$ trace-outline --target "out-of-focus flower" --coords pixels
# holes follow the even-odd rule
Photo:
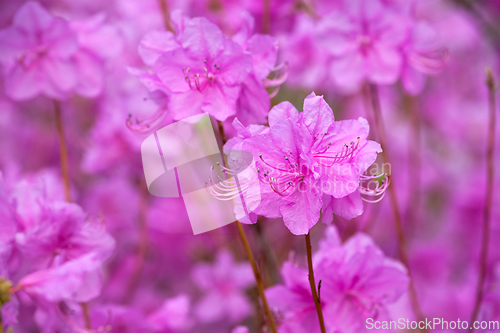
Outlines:
[[[274,107],[269,114],[270,131],[247,137],[241,145],[242,149],[250,151],[256,158],[261,189],[261,203],[255,212],[270,218],[283,217],[285,224],[293,234],[307,234],[312,226],[319,220],[321,207],[325,206],[347,218],[355,217],[362,212],[362,204],[360,199],[355,201],[355,208],[350,207],[352,202],[345,200],[331,206],[329,196],[333,196],[332,200],[343,198],[354,192],[359,188],[361,176],[374,161],[381,150],[379,143],[367,140],[369,127],[365,119],[341,121],[335,122],[333,112],[323,98],[312,93],[304,101],[304,112],[300,113],[289,103],[284,102]],[[323,195],[328,197],[323,203]],[[329,224],[331,218],[324,221]],[[358,198],[359,193],[352,195]]]
[[[231,323],[235,323],[247,316],[251,310],[251,305],[244,292],[244,289],[250,287],[255,283],[250,264],[246,263],[235,263],[231,255],[226,250],[218,253],[213,265],[200,263],[195,265],[192,272],[192,279],[201,290],[205,293],[201,300],[195,305],[195,313],[198,319],[202,322],[215,322],[224,319]]]
[[[117,55],[119,46],[109,46],[108,38],[115,45],[118,39],[112,28],[102,28],[102,17],[96,17],[86,22],[75,23],[71,24],[63,19],[53,16],[39,4],[35,2],[28,2],[20,8],[14,17],[12,26],[0,31],[0,46],[2,50],[0,58],[5,74],[5,87],[7,95],[16,100],[25,100],[40,94],[59,100],[68,98],[73,92],[88,97],[94,97],[101,92],[104,70],[103,56]],[[107,45],[104,50],[102,44]],[[104,53],[105,49],[110,52]]]
[[[179,11],[174,11],[170,16],[175,28],[175,34],[169,31],[152,31],[145,35],[139,46],[139,52],[145,64],[153,67],[152,74],[133,68],[129,69],[131,73],[139,77],[148,89],[154,93],[153,97],[161,104],[166,100],[166,108],[173,119],[178,120],[203,112],[209,113],[218,120],[230,123],[236,115],[246,126],[252,123],[264,123],[270,106],[270,96],[265,87],[278,87],[288,78],[286,65],[276,66],[278,46],[276,38],[266,35],[252,34],[254,24],[253,19],[247,13],[243,13],[244,24],[239,32],[233,36],[233,40],[224,37],[220,29],[205,18],[187,18],[181,15]],[[278,72],[283,68],[284,73],[272,79],[267,78],[271,72]]]
[[[37,271],[26,276],[19,282],[19,288],[29,294],[37,295],[51,302],[57,302],[63,300],[79,302],[86,302],[92,300],[100,294],[101,282],[99,271],[99,267],[103,263],[102,256],[99,252],[95,251],[84,255],[76,259],[71,260],[61,265],[43,270]]]
[[[186,23],[180,42],[182,46],[161,55],[154,64],[154,71],[160,83],[169,96],[168,108],[175,119],[182,119],[203,112],[209,113],[219,120],[223,121],[235,112],[236,101],[240,92],[242,82],[251,70],[251,57],[245,54],[239,45],[223,36],[221,31],[213,24],[204,18],[195,18]]]
[[[243,326],[238,326],[234,328],[231,332],[232,333],[249,333],[249,329],[247,327]]]
[[[190,321],[189,315],[190,307],[190,298],[186,295],[178,295],[180,296],[165,300],[161,307],[147,317],[148,322],[154,332],[178,332],[188,330],[192,325],[194,321]]]
[[[75,259],[86,253],[94,251],[100,254],[103,259],[109,258],[114,248],[115,243],[112,237],[104,231],[104,226],[98,223],[86,222],[86,216],[81,208],[75,204],[63,202],[55,202],[44,205],[37,224],[16,235],[16,242],[19,249],[29,260],[31,265],[36,268],[41,268],[50,267],[69,260]]]
[[[386,306],[398,300],[407,290],[409,282],[406,270],[402,264],[392,259],[386,258],[383,253],[373,242],[369,236],[359,233],[350,238],[345,244],[341,244],[337,231],[334,227],[329,227],[326,232],[326,238],[320,242],[320,249],[314,254],[313,261],[316,279],[321,281],[320,296],[321,305],[325,316],[325,323],[329,331],[344,332],[356,332],[365,328],[365,319],[370,318],[388,318]],[[283,285],[278,285],[267,289],[266,294],[271,305],[283,318],[282,330],[293,332],[319,332],[317,316],[308,280],[308,271],[288,262],[282,267]]]
[[[368,1],[360,0],[344,1],[342,8],[334,12],[323,20],[319,29],[319,38],[333,57],[331,64],[331,76],[338,85],[349,89],[358,88],[365,80],[378,84],[391,84],[397,82],[401,70],[402,58],[399,48],[405,37],[406,27],[406,18],[400,13],[396,13],[383,5],[380,0]]]
[[[401,77],[403,85],[406,91],[413,95],[419,94],[423,90],[425,82],[425,74],[430,75],[439,73],[445,66],[447,58],[447,50],[439,44],[439,39],[436,31],[429,23],[417,21],[413,25],[403,46],[403,51],[404,59]]]

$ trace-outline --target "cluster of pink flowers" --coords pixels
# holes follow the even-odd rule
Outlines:
[[[494,132],[494,78],[500,78],[500,30],[495,24],[500,18],[500,6],[493,1],[355,0],[310,0],[214,1],[192,0],[32,1],[12,0],[0,4],[0,332],[223,333],[275,332],[286,333],[366,332],[366,321],[417,320],[432,318],[493,322],[488,331],[500,329],[500,300],[496,286],[500,277],[500,252],[494,245],[500,237],[499,179],[492,176],[500,162],[499,146],[491,153],[500,131]],[[194,236],[184,199],[156,197],[148,193],[141,157],[142,141],[159,128],[198,114],[209,114],[221,151],[245,151],[228,166],[253,156],[256,177],[247,184],[246,200],[257,203],[242,221]],[[485,86],[484,68],[490,68]]]

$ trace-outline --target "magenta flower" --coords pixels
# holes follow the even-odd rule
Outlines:
[[[413,28],[409,34],[406,42],[403,47],[404,60],[403,65],[401,78],[404,87],[407,92],[414,95],[418,94],[423,90],[425,82],[425,75],[434,75],[440,72],[445,66],[448,55],[447,50],[440,45],[437,33],[430,24],[423,22],[414,22]]]
[[[25,276],[19,283],[20,288],[29,294],[39,296],[50,302],[57,302],[63,300],[81,302],[86,302],[100,295],[101,281],[99,269],[103,262],[101,254],[97,252],[91,252],[76,259],[67,262],[59,266],[35,272]]]
[[[226,121],[226,126],[237,116],[243,124],[265,123],[270,104],[270,96],[265,87],[277,87],[287,79],[287,68],[284,64],[276,66],[278,47],[277,39],[269,35],[253,34],[254,26],[253,18],[246,13],[242,13],[244,23],[239,32],[234,35],[232,40],[225,38],[219,28],[204,18],[196,18],[190,19],[181,15],[179,11],[175,11],[170,15],[175,28],[175,34],[169,31],[152,31],[145,35],[139,46],[139,52],[145,64],[152,67],[152,73],[132,68],[128,69],[132,74],[137,76],[153,94],[153,98],[161,105],[165,105],[174,120],[181,119],[203,112],[213,115],[217,120]],[[273,79],[268,79],[270,73],[284,71],[282,75],[275,74]],[[232,135],[228,126],[228,134]],[[279,91],[275,88],[274,95]]]
[[[190,298],[186,295],[180,295],[164,301],[161,307],[148,316],[147,320],[151,328],[155,332],[178,332],[187,330],[192,326],[193,322],[189,319],[190,305]]]
[[[386,258],[383,253],[373,242],[369,236],[359,233],[350,238],[346,243],[342,244],[335,228],[329,226],[324,240],[320,242],[320,249],[314,254],[313,261],[316,278],[321,281],[320,298],[328,331],[343,332],[355,332],[359,329],[364,328],[366,318],[387,318],[387,305],[393,303],[407,291],[409,281],[406,270],[402,264],[392,259]],[[307,270],[286,262],[281,270],[285,285],[278,285],[267,289],[266,294],[271,305],[283,319],[282,330],[288,332],[319,332],[319,327],[310,289]]]
[[[331,76],[338,86],[350,90],[359,88],[360,84],[366,81],[378,84],[391,84],[397,81],[401,72],[402,58],[400,47],[406,35],[406,20],[405,13],[397,10],[396,6],[385,5],[381,0],[368,1],[362,0],[354,0],[352,1],[345,1],[329,16],[323,19],[319,27],[319,39],[333,57],[330,69]]]
[[[100,254],[102,260],[109,258],[114,249],[115,243],[114,239],[106,232],[103,225],[86,221],[86,216],[83,211],[78,205],[64,202],[57,202],[44,205],[37,224],[16,235],[16,242],[19,249],[26,257],[34,268],[45,268],[54,266],[66,261],[74,259],[90,252],[95,252]]]
[[[180,119],[204,112],[208,113],[222,121],[234,114],[241,87],[240,85],[251,70],[251,57],[243,52],[242,48],[234,42],[225,38],[219,28],[204,18],[195,18],[186,23],[181,40],[182,47],[162,54],[154,64],[154,72],[169,94],[168,108],[175,119]]]
[[[98,30],[102,22],[96,21],[72,25],[63,19],[52,16],[39,4],[35,2],[28,2],[21,7],[14,17],[12,26],[0,31],[0,46],[2,50],[0,61],[4,67],[6,95],[16,100],[22,100],[29,99],[39,94],[56,99],[65,99],[74,93],[89,97],[95,97],[102,89],[104,69],[102,61],[98,53],[91,51],[91,45],[98,46],[98,41],[110,36],[114,44],[117,39],[115,34],[111,31]],[[114,50],[112,45],[108,50]],[[96,37],[95,31],[99,31]]]
[[[198,319],[202,322],[208,323],[218,321],[223,319],[234,324],[247,316],[251,313],[251,306],[250,302],[245,295],[244,290],[255,283],[252,270],[249,263],[236,263],[228,252],[223,251],[218,254],[213,265],[199,263],[195,266],[192,272],[192,278],[198,287],[206,293],[195,307],[195,312]]]
[[[333,112],[323,98],[312,93],[304,101],[304,112],[300,113],[288,102],[284,102],[274,107],[269,114],[270,130],[253,135],[249,132],[246,134],[240,130],[242,136],[247,136],[240,145],[245,150],[252,152],[256,160],[261,184],[261,204],[255,212],[270,218],[283,217],[285,224],[293,234],[307,234],[310,228],[316,224],[320,216],[320,211],[323,206],[330,207],[330,200],[336,200],[347,196],[359,189],[361,176],[374,161],[381,150],[379,143],[367,140],[369,127],[365,119],[334,122]],[[344,205],[351,205],[347,200],[343,200],[332,208],[331,212],[338,213],[347,218],[358,216],[362,211],[358,204],[352,209]],[[238,141],[232,141],[229,145],[234,145]],[[326,201],[322,202],[325,194]]]

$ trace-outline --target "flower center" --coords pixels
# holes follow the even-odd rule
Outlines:
[[[185,77],[185,80],[188,84],[192,90],[197,90],[202,93],[209,85],[213,85],[217,75],[220,71],[220,66],[214,63],[212,68],[211,66],[207,66],[207,60],[204,60],[204,65],[202,73],[198,72],[194,73],[192,72],[190,67],[183,67],[182,71]]]
[[[301,171],[300,165],[296,162],[292,163],[288,157],[284,157],[285,162],[280,165],[276,166],[265,160],[262,154],[258,155],[265,168],[262,173],[259,167],[257,170],[260,180],[269,184],[272,190],[281,196],[287,196],[293,193],[299,184],[305,177],[305,175]]]
[[[351,161],[355,153],[359,146],[360,138],[358,135],[356,142],[352,141],[348,144],[345,141],[340,152],[329,152],[331,145],[331,141],[324,150],[317,152],[313,155],[317,160],[320,165],[331,167],[330,166]],[[327,163],[321,162],[322,160],[326,160]]]
[[[31,70],[32,69],[36,66],[40,59],[44,57],[46,54],[48,50],[48,46],[41,44],[43,45],[38,45],[35,49],[29,50],[22,54],[18,60],[23,67],[27,70]]]

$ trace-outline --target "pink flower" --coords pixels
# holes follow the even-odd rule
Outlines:
[[[333,57],[330,69],[331,76],[339,87],[349,90],[357,89],[364,80],[378,84],[392,84],[397,81],[401,72],[402,58],[400,47],[406,35],[406,23],[408,19],[403,12],[394,6],[385,5],[381,0],[350,0],[342,2],[339,9],[334,11],[331,15],[323,19],[319,27],[319,39]]]
[[[245,326],[238,326],[232,329],[231,333],[249,333],[249,329]]]
[[[139,52],[145,64],[153,68],[152,73],[130,68],[131,73],[138,76],[151,92],[156,92],[153,96],[161,105],[166,95],[168,101],[166,105],[174,121],[203,112],[209,113],[219,120],[230,124],[236,115],[244,125],[254,123],[265,123],[270,104],[270,96],[265,87],[277,87],[286,80],[286,67],[283,76],[276,75],[274,79],[266,79],[271,72],[281,70],[282,66],[276,66],[278,47],[276,38],[266,35],[252,34],[254,23],[253,18],[246,13],[242,13],[244,23],[240,31],[233,36],[233,40],[225,38],[219,28],[204,18],[196,18],[190,19],[182,16],[178,10],[171,13],[171,20],[175,27],[175,34],[169,31],[152,31],[145,35],[139,46]]]
[[[101,284],[101,280],[99,270],[100,266],[103,262],[102,257],[99,252],[91,252],[76,259],[67,262],[59,266],[35,272],[28,275],[21,279],[19,283],[21,289],[29,294],[41,297],[50,302],[56,302],[64,300],[79,302],[86,302],[92,300],[100,294]]]
[[[448,57],[447,50],[440,45],[437,33],[430,24],[423,22],[415,22],[411,31],[403,48],[404,58],[402,73],[402,80],[403,86],[408,93],[415,95],[419,94],[423,90],[425,82],[425,74],[430,75],[434,75],[440,72],[444,67]]]
[[[346,243],[342,244],[335,228],[329,227],[326,232],[326,238],[320,242],[320,249],[314,254],[313,261],[316,281],[321,281],[320,295],[321,305],[323,309],[327,330],[338,332],[354,332],[365,327],[365,318],[388,318],[386,306],[398,300],[407,290],[409,281],[406,270],[402,264],[392,259],[386,258],[383,253],[373,242],[369,236],[359,233],[350,238]],[[266,294],[271,305],[283,318],[282,330],[288,332],[319,332],[317,316],[310,289],[307,270],[286,262],[282,269],[284,285],[278,285],[267,289]]]
[[[16,235],[16,242],[19,249],[29,260],[31,265],[35,268],[44,268],[58,265],[63,262],[77,258],[87,253],[92,252],[98,253],[102,260],[109,258],[114,249],[115,243],[114,239],[106,232],[103,225],[86,221],[86,216],[81,208],[75,204],[63,202],[46,203],[42,209],[39,222],[35,225]]]
[[[165,300],[161,307],[148,316],[147,320],[154,332],[176,332],[188,330],[192,325],[192,321],[189,320],[190,300],[187,295],[180,295],[173,298]]]
[[[361,213],[359,194],[352,194],[357,201],[354,208],[345,206],[352,204],[346,199],[332,207],[328,206],[331,200],[343,198],[353,193],[359,188],[361,176],[374,161],[381,150],[379,143],[367,140],[369,127],[366,119],[350,120],[334,122],[334,114],[322,97],[311,93],[304,101],[304,112],[300,113],[288,102],[281,103],[273,108],[269,114],[270,131],[262,131],[255,135],[242,133],[248,137],[238,146],[253,153],[257,163],[259,178],[261,182],[261,203],[255,213],[271,218],[283,217],[285,224],[293,234],[307,234],[310,228],[316,224],[320,216],[320,211],[324,204],[332,209],[332,213],[338,213],[347,218],[355,217]],[[233,140],[230,145],[237,144]],[[326,220],[327,224],[332,220]]]
[[[213,265],[200,263],[195,266],[192,272],[192,278],[196,285],[206,293],[195,307],[195,312],[197,317],[200,321],[205,323],[214,322],[221,320],[225,320],[232,323],[240,321],[251,313],[251,305],[245,294],[244,290],[254,284],[254,277],[249,263],[235,263],[228,252],[223,251],[218,253]]]
[[[71,24],[64,20],[53,16],[49,13],[37,2],[28,2],[19,9],[14,17],[12,26],[0,31],[0,46],[2,50],[0,61],[4,65],[6,94],[16,100],[26,100],[40,94],[59,100],[68,98],[73,92],[88,97],[94,97],[100,93],[102,88],[104,71],[102,60],[95,48],[103,49],[98,43],[102,44],[102,40],[108,38],[114,45],[118,39],[112,29],[99,29],[103,18],[96,18],[91,22]],[[117,49],[113,46],[106,49],[110,50]],[[108,55],[117,54],[112,52]]]
[[[243,52],[240,46],[234,42],[224,37],[218,27],[203,18],[193,18],[186,23],[180,42],[182,47],[163,53],[154,64],[154,71],[164,88],[169,94],[168,108],[173,115],[174,119],[180,119],[203,112],[209,113],[221,121],[234,114],[242,83],[245,78],[251,70],[251,57]]]

